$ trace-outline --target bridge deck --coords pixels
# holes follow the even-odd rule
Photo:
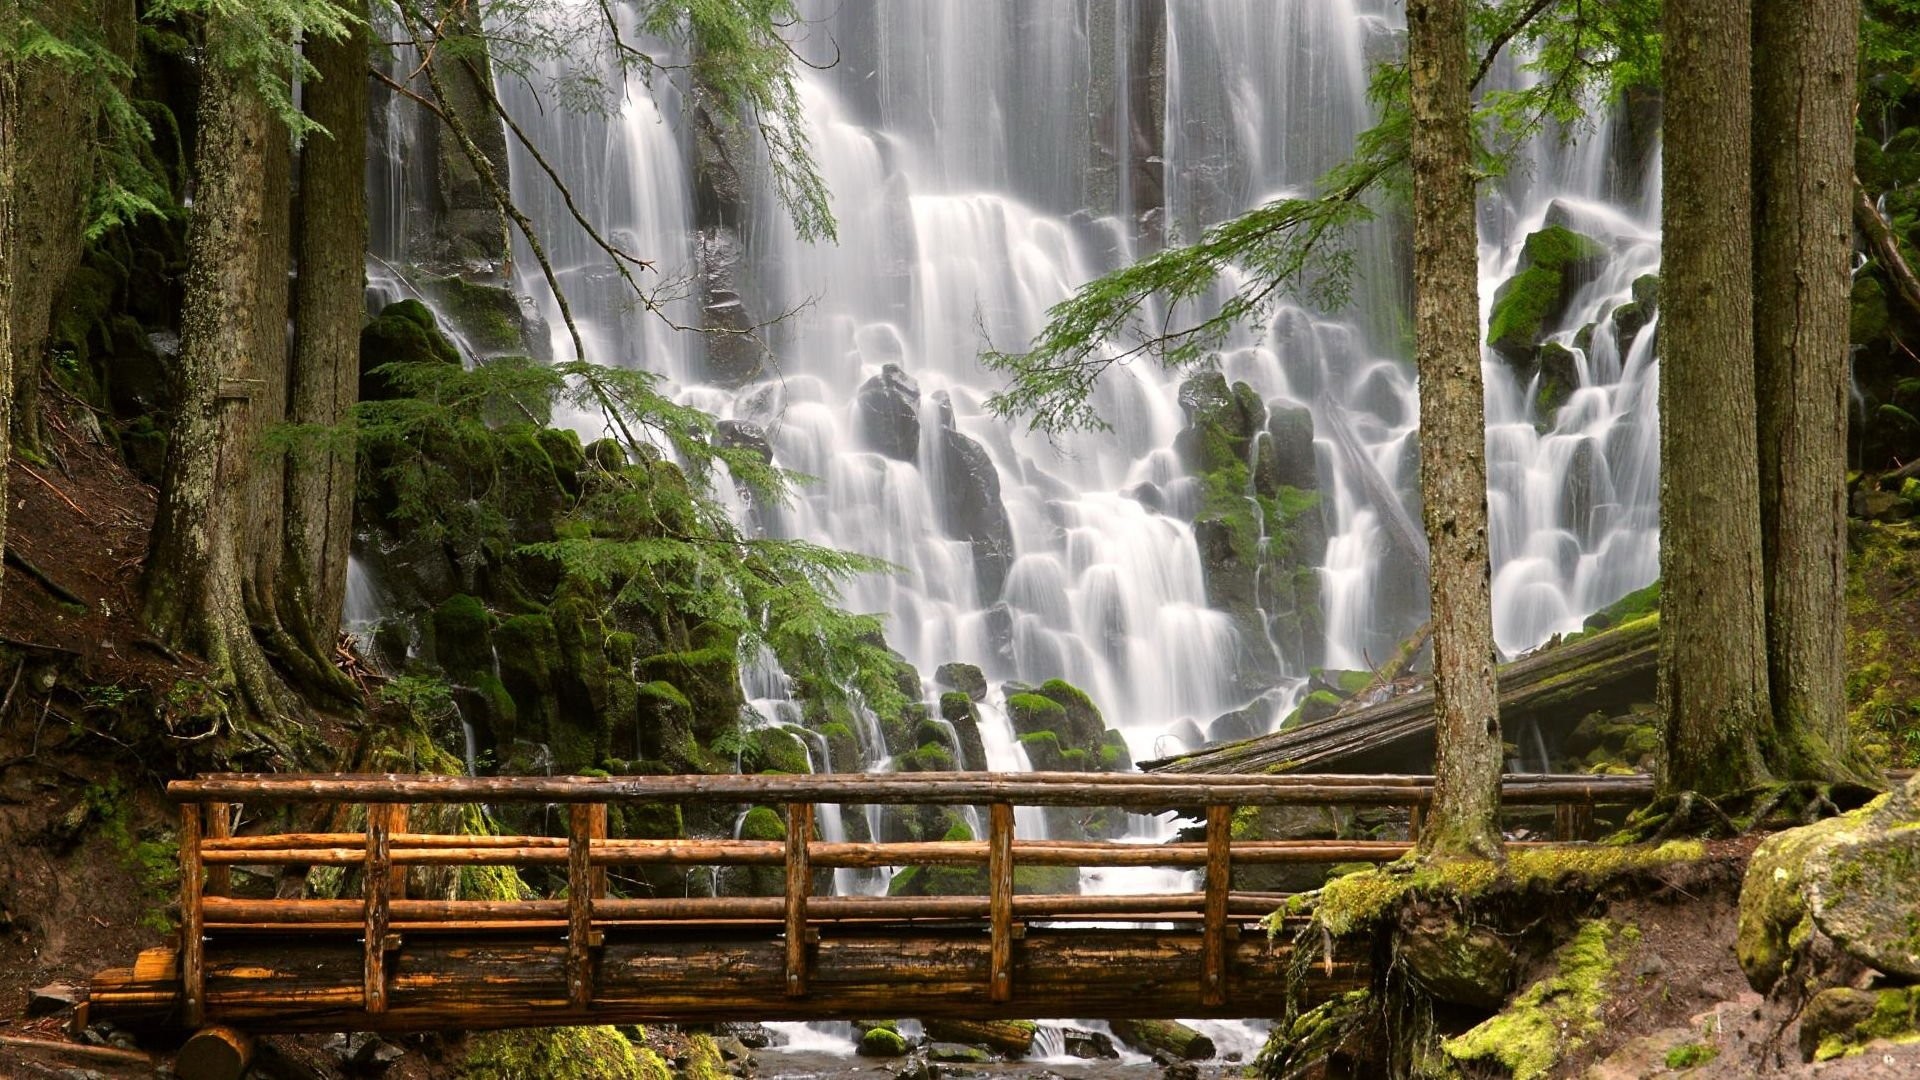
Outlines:
[[[1231,889],[1234,865],[1387,861],[1407,851],[1408,841],[1262,841],[1231,838],[1232,809],[1245,804],[1407,805],[1413,830],[1431,793],[1430,777],[1269,776],[1179,777],[1066,774],[919,774],[749,777],[499,778],[218,776],[171,785],[182,810],[181,943],[95,977],[88,1016],[142,1029],[224,1024],[257,1032],[475,1028],[621,1022],[933,1017],[983,1019],[1064,1016],[1135,1018],[1278,1015],[1290,993],[1313,999],[1366,983],[1366,958],[1294,958],[1288,934],[1270,940],[1263,923],[1286,896]],[[1152,845],[1014,838],[1013,804],[1203,808],[1205,842]],[[785,841],[659,840],[607,836],[608,804],[626,801],[784,804],[788,830]],[[984,805],[986,840],[919,843],[823,843],[811,837],[816,803]],[[663,864],[783,866],[784,896],[635,898],[610,893],[608,867]],[[1153,895],[1014,895],[1014,865],[1200,867],[1204,891]],[[567,836],[471,836],[408,832],[409,803],[566,803]],[[981,895],[925,897],[812,896],[816,872],[825,868],[967,864],[985,869]],[[511,902],[407,897],[411,866],[548,866],[567,883],[563,895]],[[1568,833],[1594,803],[1639,801],[1651,790],[1646,777],[1507,777],[1507,802],[1557,805]],[[232,866],[347,866],[357,873],[358,898],[287,900],[230,896]],[[233,836],[238,803],[365,803],[365,831]]]

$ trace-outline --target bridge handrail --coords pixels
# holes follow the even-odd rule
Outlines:
[[[506,803],[513,802],[594,804],[615,801],[734,803],[749,802],[928,805],[983,805],[1002,802],[1026,806],[1266,806],[1299,804],[1386,805],[1415,806],[1431,801],[1434,778],[1424,775],[1330,774],[1212,775],[957,772],[953,773],[866,773],[652,776],[465,777],[394,774],[209,774],[168,783],[168,796],[176,802]],[[1512,805],[1638,802],[1653,795],[1654,779],[1647,775],[1509,774],[1503,778],[1503,802]]]
[[[369,1017],[388,1011],[389,959],[408,928],[564,926],[567,999],[572,1009],[586,1010],[594,998],[596,955],[607,928],[620,921],[775,919],[783,929],[785,994],[806,995],[816,923],[841,919],[985,919],[989,929],[988,1000],[1010,1001],[1015,920],[1102,918],[1157,922],[1198,916],[1201,926],[1201,999],[1210,1008],[1225,1001],[1234,919],[1271,913],[1279,896],[1231,892],[1232,864],[1390,860],[1409,850],[1411,843],[1234,840],[1231,827],[1236,807],[1312,804],[1408,806],[1409,841],[1418,836],[1434,778],[1418,775],[1193,776],[1059,773],[489,777],[370,775],[214,774],[168,784],[181,813],[181,979],[186,1017],[197,1025],[205,1013],[205,941],[209,929],[319,926],[358,929],[364,952],[363,1002]],[[1015,839],[1014,805],[1204,809],[1204,843],[1140,844]],[[782,841],[621,839],[608,836],[609,806],[623,801],[783,805],[786,835]],[[811,835],[818,804],[975,805],[988,809],[985,841],[821,843]],[[608,895],[609,866],[646,864],[785,865],[783,897],[623,898]],[[1165,865],[1204,867],[1204,892],[1142,896],[1015,896],[1013,873],[1015,864],[1095,867]],[[564,866],[568,895],[559,900],[435,901],[407,898],[407,867],[420,865]],[[984,864],[986,895],[951,897],[812,897],[814,868]],[[410,805],[446,803],[567,803],[566,837],[422,835],[408,831]],[[1562,834],[1577,833],[1592,804],[1638,801],[1653,793],[1651,776],[1512,775],[1503,778],[1503,802],[1555,806]],[[230,896],[232,865],[358,865],[364,877],[360,900],[247,900]],[[366,830],[234,837],[235,805],[260,802],[365,804]]]

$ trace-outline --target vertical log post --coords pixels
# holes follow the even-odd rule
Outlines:
[[[570,1006],[578,1011],[589,1008],[594,978],[592,949],[599,943],[592,928],[593,904],[595,897],[595,872],[591,862],[592,840],[604,838],[606,815],[604,805],[572,804],[569,808],[569,882],[568,899],[567,972]],[[602,869],[600,879],[604,889],[604,873]]]
[[[1207,858],[1205,879],[1201,994],[1203,1003],[1209,1006],[1222,1006],[1226,999],[1226,964],[1228,925],[1228,901],[1231,885],[1231,826],[1232,806],[1214,804],[1206,808],[1206,850]]]
[[[1424,829],[1424,822],[1426,814],[1426,805],[1421,802],[1413,802],[1409,808],[1409,828],[1408,841],[1417,844]]]
[[[384,814],[389,841],[394,834],[407,832],[409,828],[410,808],[407,804],[386,804],[378,807],[371,807],[370,812],[378,811]],[[404,899],[407,894],[407,868],[403,865],[393,865],[389,873],[390,878],[389,893],[390,899]]]
[[[374,804],[366,808],[366,849],[363,878],[364,910],[364,999],[366,1012],[373,1015],[385,1013],[387,1005],[386,976],[386,957],[390,909],[389,904],[393,878],[389,824],[390,818],[384,805]]]
[[[215,802],[205,804],[204,835],[209,839],[227,839],[233,835],[233,804]],[[205,882],[204,895],[219,896],[231,896],[231,868],[224,864],[205,867]]]
[[[185,1002],[186,1026],[196,1028],[204,1024],[204,940],[203,935],[201,842],[203,809],[199,803],[187,802],[181,805],[181,822],[179,834],[179,850],[181,874],[181,973]]]
[[[785,905],[786,994],[791,997],[803,996],[807,990],[807,904],[811,886],[811,871],[808,845],[811,839],[813,813],[811,804],[796,803],[787,805]]]
[[[605,840],[608,836],[609,809],[606,804],[591,804],[590,809],[590,836],[596,840]],[[590,897],[595,900],[605,899],[608,894],[608,868],[602,864],[590,868]]]
[[[996,802],[990,805],[989,832],[990,963],[989,1001],[1006,1002],[1012,998],[1011,978],[1014,814],[1010,804]]]

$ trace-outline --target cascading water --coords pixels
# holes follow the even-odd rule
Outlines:
[[[805,0],[795,39],[805,114],[838,222],[839,244],[802,242],[773,198],[763,161],[746,173],[737,213],[718,230],[698,188],[703,149],[676,79],[633,80],[610,117],[541,107],[538,78],[499,80],[499,95],[572,189],[581,211],[627,248],[656,261],[647,283],[725,279],[724,300],[763,319],[793,311],[761,332],[772,355],[744,376],[709,343],[639,309],[524,150],[510,146],[515,197],[541,231],[594,359],[662,373],[687,401],[765,432],[777,465],[819,478],[789,506],[753,508],[758,528],[883,557],[901,569],[855,582],[847,605],[888,616],[888,641],[924,674],[951,660],[979,665],[994,682],[1064,678],[1087,690],[1139,759],[1192,745],[1199,724],[1258,699],[1268,729],[1290,708],[1311,667],[1362,668],[1383,658],[1425,615],[1416,493],[1418,400],[1402,334],[1409,295],[1404,224],[1387,215],[1353,235],[1354,292],[1339,312],[1283,303],[1262,326],[1238,331],[1220,348],[1220,369],[1267,405],[1311,416],[1311,461],[1327,543],[1318,568],[1318,639],[1255,641],[1208,601],[1205,564],[1192,522],[1198,497],[1173,446],[1185,422],[1176,380],[1145,361],[1112,369],[1096,398],[1113,430],[1049,440],[994,420],[982,404],[1000,382],[977,362],[983,347],[1021,348],[1077,284],[1277,195],[1306,193],[1371,121],[1367,67],[1399,49],[1401,13],[1394,0],[1136,0],[1035,4],[1006,0],[914,4]],[[1536,380],[1490,353],[1485,365],[1496,638],[1509,654],[1534,646],[1657,575],[1657,371],[1647,330],[1625,348],[1611,315],[1658,260],[1657,154],[1622,154],[1614,117],[1575,143],[1536,139],[1524,167],[1481,199],[1481,316],[1516,268],[1525,236],[1555,222],[1606,242],[1613,254],[1547,329],[1575,358],[1570,394],[1544,413]],[[746,664],[748,697],[768,723],[794,723],[783,673],[763,656]],[[1027,767],[998,698],[981,706],[984,769]],[[542,309],[555,355],[571,354],[553,299],[524,247],[515,258],[519,289]],[[406,183],[375,179],[388,251],[405,238]],[[1085,889],[1168,891],[1189,886],[1176,875],[1108,870]],[[885,767],[879,733],[861,732],[863,762],[828,761],[826,744],[801,737],[816,768]],[[664,303],[679,323],[713,317],[695,284]],[[1278,674],[1251,688],[1235,661],[1250,647]],[[1168,824],[1133,817],[1129,839],[1164,840]],[[845,836],[832,813],[823,835]]]

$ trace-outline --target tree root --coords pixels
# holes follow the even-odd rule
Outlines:
[[[1690,790],[1661,798],[1631,816],[1624,829],[1611,838],[1617,842],[1659,843],[1677,837],[1730,838],[1768,829],[1810,824],[1857,808],[1878,793],[1871,788],[1847,782],[1795,781],[1764,785],[1715,800]]]

